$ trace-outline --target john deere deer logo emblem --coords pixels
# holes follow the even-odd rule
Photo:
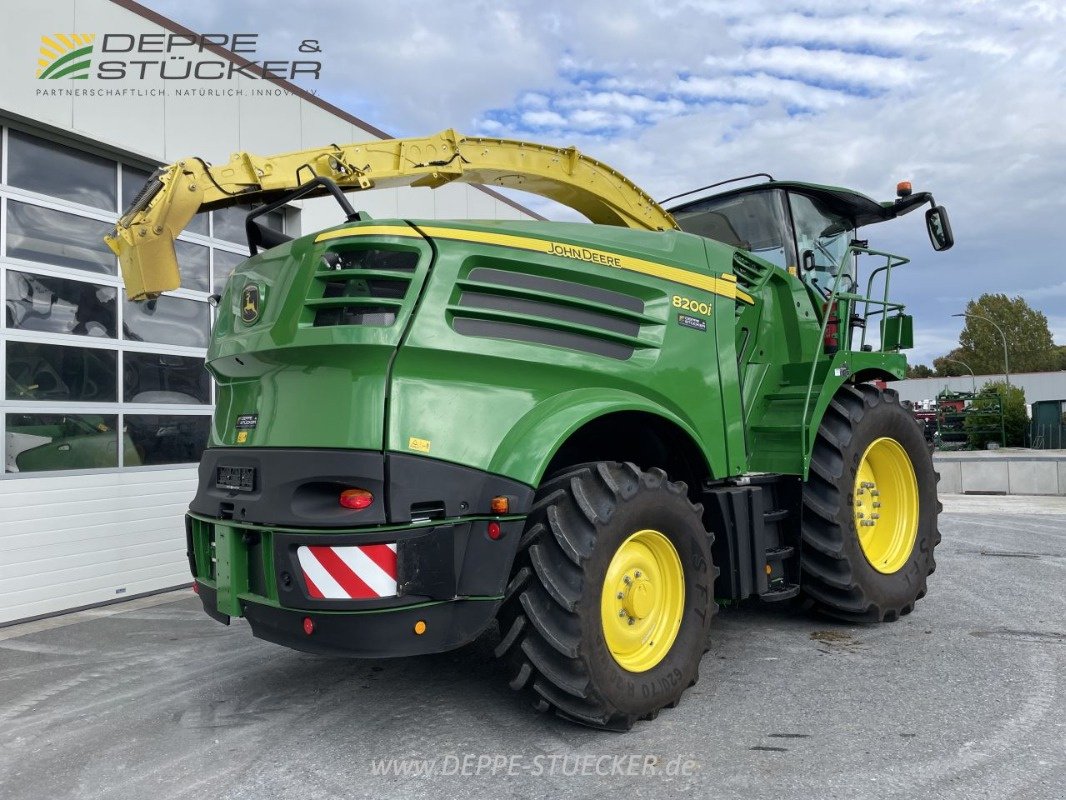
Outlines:
[[[260,294],[259,287],[254,284],[249,284],[244,287],[241,297],[241,320],[247,324],[252,324],[259,318],[260,312]]]

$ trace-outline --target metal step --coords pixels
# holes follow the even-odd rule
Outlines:
[[[750,429],[754,432],[775,433],[781,433],[785,434],[792,433],[797,433],[803,430],[805,427],[797,423],[793,424],[774,425],[762,423],[750,425]]]
[[[785,545],[769,549],[765,552],[765,557],[767,561],[783,560],[792,557],[795,553],[795,549],[789,545]]]
[[[766,592],[759,595],[759,599],[765,602],[778,602],[787,600],[797,597],[800,591],[799,584],[787,584],[782,586],[773,588]]]
[[[781,509],[777,510],[773,510],[764,512],[763,519],[765,523],[772,523],[786,519],[789,515],[789,511],[786,509]]]
[[[766,399],[772,401],[792,401],[805,400],[807,396],[807,390],[804,385],[803,387],[784,387],[779,391],[771,392],[766,395]],[[816,386],[812,388],[811,397],[814,398],[818,396],[820,387]]]

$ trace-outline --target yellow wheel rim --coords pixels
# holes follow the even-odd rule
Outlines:
[[[917,536],[919,503],[917,483],[912,462],[903,447],[894,439],[882,437],[872,442],[863,454],[856,476],[853,496],[855,526],[863,553],[874,569],[885,574],[892,574],[901,569],[909,560]]]
[[[656,666],[672,648],[681,624],[685,592],[683,568],[675,547],[667,537],[657,530],[645,529],[632,534],[617,549],[607,569],[601,596],[601,624],[606,643],[615,661],[629,672],[644,672]]]

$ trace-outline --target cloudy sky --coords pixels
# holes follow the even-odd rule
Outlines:
[[[146,0],[147,6],[200,32],[251,31],[260,33],[260,52],[290,53],[302,38],[319,39],[324,65],[321,81],[303,82],[336,105],[397,136],[427,134],[449,126],[464,132],[573,145],[621,170],[657,198],[744,173],[767,171],[776,177],[848,186],[883,200],[892,198],[896,181],[909,178],[918,190],[930,190],[950,211],[957,244],[948,254],[931,252],[919,213],[864,232],[874,247],[909,254],[914,260],[892,283],[915,316],[918,343],[911,360],[927,362],[956,345],[961,320],[949,317],[981,292],[1020,294],[1047,315],[1057,342],[1066,345],[1066,3],[999,0],[832,0],[804,2],[682,0],[678,2],[583,0],[407,2],[388,4],[358,0],[198,3],[181,0]],[[561,213],[532,199],[528,204],[553,217]]]

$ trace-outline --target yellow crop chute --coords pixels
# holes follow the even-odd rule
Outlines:
[[[237,152],[226,164],[211,166],[198,157],[185,159],[155,173],[105,241],[118,257],[127,292],[130,299],[146,299],[181,286],[173,242],[196,213],[242,204],[248,205],[276,200],[317,178],[327,178],[344,192],[403,186],[436,188],[454,182],[515,188],[549,198],[578,211],[595,223],[651,230],[676,229],[672,216],[622,174],[572,148],[559,148],[511,140],[462,136],[450,129],[433,136],[329,146],[265,157]],[[306,197],[325,194],[328,188],[321,186],[307,192]]]

